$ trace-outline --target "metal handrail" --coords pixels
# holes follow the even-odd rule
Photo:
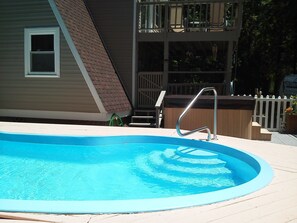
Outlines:
[[[213,91],[214,93],[214,119],[213,136],[213,140],[217,140],[217,93],[214,87],[208,87],[201,89],[201,90],[189,104],[180,116],[177,121],[176,126],[176,130],[179,136],[185,136],[194,133],[194,132],[206,130],[208,134],[208,136],[207,141],[211,140],[211,134],[209,128],[206,126],[195,129],[185,133],[182,133],[180,129],[180,124],[183,118],[188,111],[197,100],[204,92],[209,91]]]

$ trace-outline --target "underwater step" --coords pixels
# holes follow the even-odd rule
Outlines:
[[[200,167],[202,168],[208,166],[206,167],[211,167],[215,168],[220,167],[224,167],[226,164],[226,162],[215,157],[213,157],[206,159],[205,157],[201,159],[197,157],[193,158],[187,157],[183,157],[179,155],[176,154],[176,149],[167,149],[161,154],[162,160],[163,158],[166,162],[182,166],[191,167]]]
[[[180,156],[190,158],[208,159],[213,158],[218,158],[218,154],[210,152],[200,149],[188,147],[181,146],[176,149],[175,153]]]
[[[185,186],[201,187],[220,188],[225,188],[235,186],[235,183],[231,176],[227,175],[227,176],[218,175],[220,176],[210,177],[198,175],[196,176],[191,176],[184,174],[184,177],[183,175],[179,175],[171,174],[169,172],[158,170],[149,165],[146,160],[145,157],[138,157],[136,160],[136,166],[138,166],[138,173],[143,177],[141,178],[146,179],[152,183],[159,181],[170,183],[174,183],[176,187],[178,185],[177,184]]]
[[[187,166],[187,167],[170,163],[166,162],[167,161],[162,158],[162,152],[158,151],[157,151],[150,153],[143,161],[143,162],[147,162],[147,165],[149,165],[157,171],[162,171],[170,173],[170,174],[179,175],[185,176],[185,175],[197,177],[197,176],[208,177],[212,178],[213,177],[223,176],[224,177],[228,177],[228,175],[232,175],[232,172],[228,169],[224,167],[219,167],[210,165],[198,166],[200,167],[194,166]]]

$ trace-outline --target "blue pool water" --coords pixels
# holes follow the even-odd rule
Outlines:
[[[143,136],[80,137],[29,135],[0,133],[0,211],[44,212],[55,213],[114,213],[152,211],[193,206],[217,202],[250,193],[267,185],[272,180],[272,171],[268,164],[259,158],[228,147],[212,143],[171,137]]]

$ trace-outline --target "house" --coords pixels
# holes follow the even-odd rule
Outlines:
[[[243,0],[198,0],[172,1],[142,0],[115,0],[111,1],[91,0],[12,0],[0,2],[0,116],[85,120],[108,121],[113,113],[123,116],[130,115],[132,108],[151,108],[156,101],[161,90],[166,89],[168,94],[196,94],[203,86],[215,86],[220,94],[229,94],[232,75],[232,62],[240,32]]]
[[[225,95],[230,93],[230,84],[232,80],[232,63],[234,59],[241,27],[243,0],[190,0],[174,1],[166,0],[162,1],[156,0],[117,0],[109,1],[85,0],[87,6],[103,40],[110,54],[133,106],[137,108],[150,108],[155,104],[161,89],[167,90],[167,94],[197,94],[202,87],[209,86],[215,86],[219,94]]]
[[[83,1],[79,0],[9,0],[11,1],[0,1],[0,117],[17,117],[51,119],[63,119],[97,121],[106,122],[114,112],[124,117],[129,115],[132,107],[110,58],[94,25],[90,15]]]

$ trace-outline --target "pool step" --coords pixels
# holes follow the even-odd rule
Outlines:
[[[154,152],[152,152],[147,159],[149,165],[150,165],[156,169],[160,169],[162,168],[164,169],[168,172],[172,173],[176,175],[191,175],[195,176],[216,177],[222,175],[227,176],[225,175],[231,174],[231,171],[224,167],[218,167],[214,165],[206,165],[194,166],[190,167],[190,166],[187,167],[166,162],[167,161],[162,158],[162,152],[158,151]]]
[[[139,173],[146,176],[145,179],[161,180],[162,181],[197,187],[210,187],[223,188],[233,186],[235,185],[234,181],[232,177],[232,173],[229,169],[225,167],[226,162],[219,159],[217,154],[202,150],[185,147],[180,147],[176,149],[167,149],[164,151],[156,151],[152,152],[147,156],[141,156],[136,159],[136,164],[139,168]]]
[[[168,163],[176,164],[176,165],[188,167],[200,167],[211,166],[215,168],[216,167],[224,167],[226,164],[226,162],[221,160],[217,158],[211,158],[205,159],[205,157],[201,158],[203,159],[196,158],[192,158],[184,157],[180,155],[177,154],[175,149],[166,149],[161,155],[164,160]]]
[[[202,187],[219,188],[223,188],[230,187],[235,185],[234,181],[229,176],[223,177],[215,176],[217,177],[210,177],[206,175],[202,176],[201,175],[194,177],[196,176],[185,174],[181,175],[171,174],[166,170],[157,169],[147,163],[144,157],[140,158],[139,157],[136,161],[137,166],[142,170],[141,175],[145,175],[144,179],[152,179],[155,181],[161,181],[169,183],[174,183],[176,187],[177,186],[180,185],[187,186]]]
[[[209,159],[218,158],[218,155],[214,153],[209,152],[205,150],[202,150],[195,148],[181,146],[177,148],[175,152],[176,154],[182,157],[193,158],[205,159]]]

